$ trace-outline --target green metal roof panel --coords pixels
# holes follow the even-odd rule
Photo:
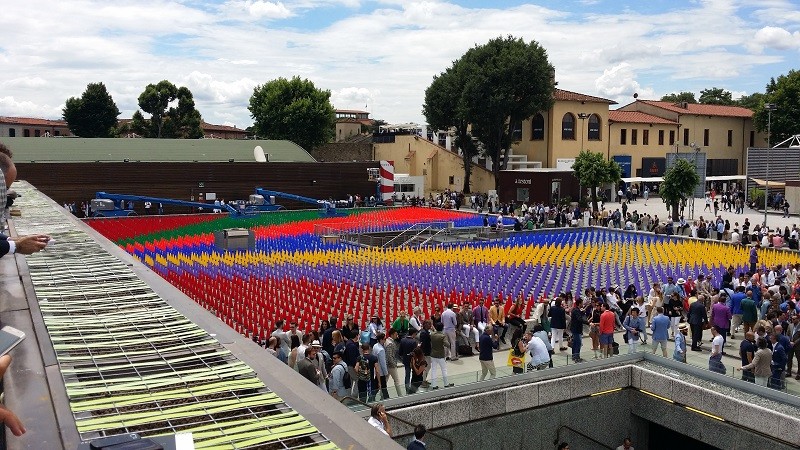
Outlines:
[[[11,149],[17,162],[35,161],[40,162],[120,162],[126,160],[148,162],[226,162],[232,159],[236,162],[255,162],[253,149],[260,145],[268,156],[268,162],[317,162],[308,152],[293,142],[286,140],[161,139],[139,139],[117,138],[100,139],[61,137],[48,137],[34,138],[26,137],[4,138],[0,140]]]

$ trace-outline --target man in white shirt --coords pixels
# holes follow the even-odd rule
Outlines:
[[[741,238],[740,239],[740,234],[738,229],[735,228],[731,234],[731,242],[735,244],[739,243]]]
[[[537,336],[532,336],[530,332],[526,332],[524,338],[524,339],[528,341],[527,350],[531,357],[531,365],[537,370],[542,370],[548,367],[550,362],[550,356],[546,344]]]

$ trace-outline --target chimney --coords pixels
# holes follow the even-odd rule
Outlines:
[[[688,109],[688,102],[681,102],[680,105],[681,108],[684,109]]]

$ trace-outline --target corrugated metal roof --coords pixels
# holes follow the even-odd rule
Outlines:
[[[129,139],[121,138],[99,139],[77,138],[22,138],[4,138],[0,140],[13,151],[15,161],[20,162],[34,161],[41,162],[100,162],[114,161],[119,162],[124,160],[150,162],[216,162],[233,160],[237,162],[254,162],[253,148],[261,146],[271,162],[317,162],[312,156],[298,145],[288,140],[254,140],[188,139]]]

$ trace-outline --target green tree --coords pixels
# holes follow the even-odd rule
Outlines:
[[[170,102],[176,99],[178,90],[176,86],[167,80],[163,80],[156,84],[148,84],[143,92],[139,96],[138,101],[140,108],[145,112],[151,114],[149,121],[150,125],[150,132],[146,137],[152,137],[161,138],[164,122],[165,115]],[[155,131],[154,136],[150,135]]]
[[[682,159],[677,159],[674,165],[668,169],[664,175],[664,180],[659,189],[659,194],[663,200],[671,210],[672,220],[679,220],[678,212],[680,203],[694,194],[695,189],[700,181],[700,178],[693,163]]]
[[[282,77],[256,87],[250,99],[248,108],[254,121],[254,129],[258,135],[271,139],[286,139],[294,142],[307,150],[312,150],[334,138],[335,113],[330,101],[330,91],[317,89],[311,81],[296,76],[289,80]]]
[[[734,105],[731,92],[721,88],[713,87],[711,88],[701,90],[699,99],[699,103],[703,104],[722,105]]]
[[[166,115],[164,136],[174,138],[196,139],[204,137],[202,126],[202,118],[199,112],[196,108],[191,91],[185,87],[180,87],[177,91],[177,97],[178,103],[176,107],[170,108]]]
[[[553,87],[552,80],[553,66],[549,63],[546,52],[536,41],[526,42],[519,38],[509,36],[492,39],[487,43],[468,50],[461,59],[469,76],[465,76],[461,95],[464,113],[471,126],[471,132],[483,145],[485,155],[492,160],[496,184],[499,180],[499,170],[507,166],[507,158],[501,159],[502,153],[510,148],[511,142],[510,125],[531,116],[536,112],[549,110],[553,103]]]
[[[89,83],[80,98],[72,97],[67,100],[62,111],[63,117],[72,133],[77,136],[87,138],[110,137],[114,136],[120,112],[103,83]]]
[[[674,103],[680,103],[684,102],[691,103],[697,103],[694,93],[685,91],[678,93],[672,93],[665,95],[660,100]]]
[[[763,108],[763,104],[770,103],[775,104],[777,108],[771,115],[771,130],[770,145],[775,145],[800,132],[800,71],[792,70],[788,74],[779,76],[777,79],[773,78],[767,84],[762,106],[754,112],[754,124],[759,132],[766,132],[768,128],[768,121],[769,115],[767,110]]]
[[[753,111],[763,108],[764,98],[764,93],[754,93],[750,95],[743,95],[740,99],[736,101],[736,105],[747,108]]]
[[[462,88],[464,81],[463,74],[467,64],[459,60],[454,62],[453,66],[434,78],[432,84],[425,90],[425,102],[423,106],[423,112],[429,125],[435,130],[455,130],[455,146],[460,149],[462,157],[462,164],[464,171],[464,179],[462,189],[464,193],[471,193],[470,183],[472,167],[472,158],[478,155],[479,149],[469,131],[469,121],[464,106],[464,99],[462,95]]]
[[[602,153],[591,152],[587,150],[582,150],[576,158],[572,168],[575,176],[579,181],[582,188],[589,188],[591,193],[592,207],[594,211],[598,211],[597,194],[597,187],[607,183],[616,183],[620,180],[622,173],[621,167],[614,160],[606,161]]]

